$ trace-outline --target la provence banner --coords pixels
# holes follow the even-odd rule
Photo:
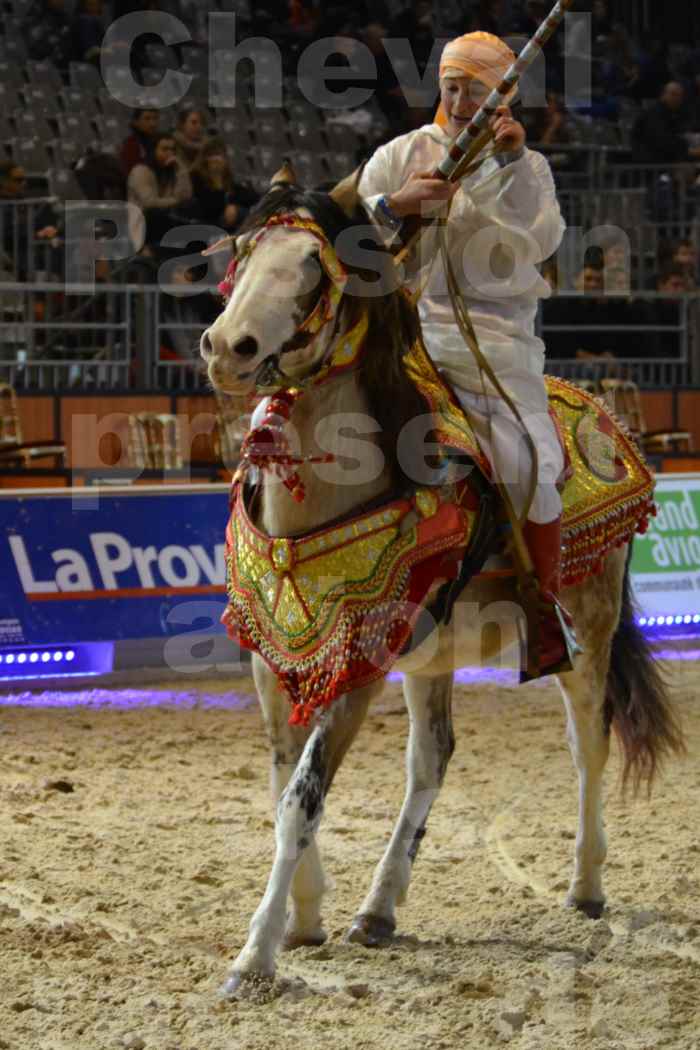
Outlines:
[[[39,644],[162,637],[187,630],[219,630],[218,619],[225,606],[224,534],[228,510],[228,491],[225,485],[175,487],[137,487],[107,492],[87,488],[0,498],[0,571],[1,575],[0,644]]]
[[[135,486],[106,492],[87,488],[20,495],[10,492],[0,495],[0,645],[39,644],[165,637],[191,630],[220,631],[218,620],[225,604],[224,531],[228,514],[228,491],[225,485],[160,487]],[[646,534],[635,538],[631,570],[635,593],[644,616],[700,614],[700,475],[676,475],[657,478],[656,498],[659,512]]]

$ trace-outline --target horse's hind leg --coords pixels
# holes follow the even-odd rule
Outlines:
[[[348,940],[375,947],[389,939],[395,930],[395,908],[405,900],[410,880],[412,867],[425,831],[430,810],[439,793],[454,746],[451,712],[452,673],[432,678],[404,675],[404,691],[410,719],[410,728],[406,759],[407,785],[403,805],[388,847],[375,873],[370,890],[348,933]]]
[[[360,727],[374,689],[369,687],[335,701],[330,709],[321,716],[318,723],[309,736],[297,766],[278,801],[275,826],[276,852],[265,894],[251,921],[246,944],[234,962],[231,972],[222,990],[224,995],[234,995],[248,982],[269,978],[274,975],[276,954],[283,940],[285,929],[287,900],[299,861],[310,845],[321,819],[324,800],[338,766]]]
[[[595,919],[602,914],[605,901],[602,882],[602,870],[607,851],[602,809],[603,774],[609,753],[609,731],[605,724],[605,695],[612,640],[619,618],[626,551],[615,551],[607,560],[603,573],[566,592],[563,600],[571,612],[585,652],[577,658],[575,670],[560,676],[560,685],[567,711],[567,737],[579,779],[579,819],[574,870],[566,903]]]
[[[290,704],[269,668],[257,657],[253,657],[253,675],[262,709],[272,753],[271,782],[273,801],[276,805],[296,767],[310,733],[309,729],[289,725]],[[315,837],[311,837],[307,848],[303,851],[291,883],[291,906],[284,937],[284,947],[292,948],[304,945],[320,945],[326,940],[327,935],[322,925],[321,907],[325,886],[323,867]]]

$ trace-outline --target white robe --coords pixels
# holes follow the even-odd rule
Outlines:
[[[543,379],[545,344],[533,333],[539,298],[549,297],[550,289],[535,266],[555,252],[565,229],[548,163],[542,155],[526,149],[521,157],[503,166],[492,156],[476,171],[464,178],[452,201],[448,226],[448,246],[453,268],[474,327],[480,349],[516,405],[535,444],[538,457],[538,485],[528,518],[545,524],[561,513],[561,502],[555,483],[563,468],[563,458],[555,430],[549,418]],[[518,422],[491,386],[483,386],[481,374],[457,327],[441,259],[433,253],[431,269],[425,267],[418,280],[425,283],[418,308],[427,349],[468,411],[481,444],[499,478],[507,485],[518,511],[522,510],[530,484],[532,458]],[[439,126],[432,123],[379,147],[364,169],[359,189],[372,214],[379,196],[396,193],[412,172],[424,174],[434,171],[452,140]]]

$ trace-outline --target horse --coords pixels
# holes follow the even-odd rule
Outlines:
[[[348,520],[359,508],[375,507],[406,478],[396,452],[402,429],[424,408],[401,363],[419,328],[415,306],[398,285],[372,294],[341,289],[329,306],[333,285],[323,264],[324,252],[355,227],[372,226],[354,184],[345,180],[329,194],[302,189],[289,181],[272,186],[234,243],[224,311],[201,337],[200,350],[214,388],[237,397],[297,388],[295,398],[284,401],[279,433],[292,433],[300,455],[291,458],[295,485],[306,493],[298,502],[273,471],[259,469],[255,499],[250,505],[252,527],[274,544],[313,534],[322,525]],[[652,654],[635,621],[628,567],[628,542],[608,552],[598,574],[565,589],[561,598],[573,617],[583,651],[559,680],[567,717],[567,738],[578,778],[578,830],[567,904],[594,919],[602,915],[605,903],[602,875],[607,849],[602,810],[602,786],[612,728],[620,741],[624,758],[624,783],[651,784],[663,759],[683,751],[683,737]],[[289,724],[289,699],[268,661],[254,651],[251,667],[271,748],[276,851],[265,893],[251,920],[247,941],[233,962],[221,991],[225,997],[241,997],[261,982],[274,982],[279,949],[322,944],[326,938],[321,915],[324,875],[316,839],[326,797],[336,773],[382,685],[380,677],[338,697],[307,724]],[[405,795],[394,831],[346,938],[372,948],[390,943],[396,929],[396,908],[406,900],[412,869],[455,745],[451,716],[453,670],[465,664],[492,663],[502,645],[513,644],[517,630],[483,631],[476,610],[518,601],[513,579],[486,575],[474,576],[457,599],[449,625],[442,621],[393,666],[403,673],[403,689],[410,722]],[[358,324],[364,318],[366,336],[361,368],[337,369],[325,382],[308,387],[304,384],[324,368]],[[373,468],[344,484],[339,465],[358,461],[358,438],[342,426],[327,426],[339,416],[359,428]],[[349,276],[366,277],[366,268],[348,263]],[[270,297],[283,281],[285,294]]]

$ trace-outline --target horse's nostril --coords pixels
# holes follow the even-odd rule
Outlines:
[[[210,336],[208,331],[206,331],[201,335],[200,346],[200,350],[203,355],[209,355],[213,353],[213,347]]]
[[[254,356],[258,350],[257,340],[252,337],[245,337],[233,346],[233,352],[241,356],[248,357]]]

